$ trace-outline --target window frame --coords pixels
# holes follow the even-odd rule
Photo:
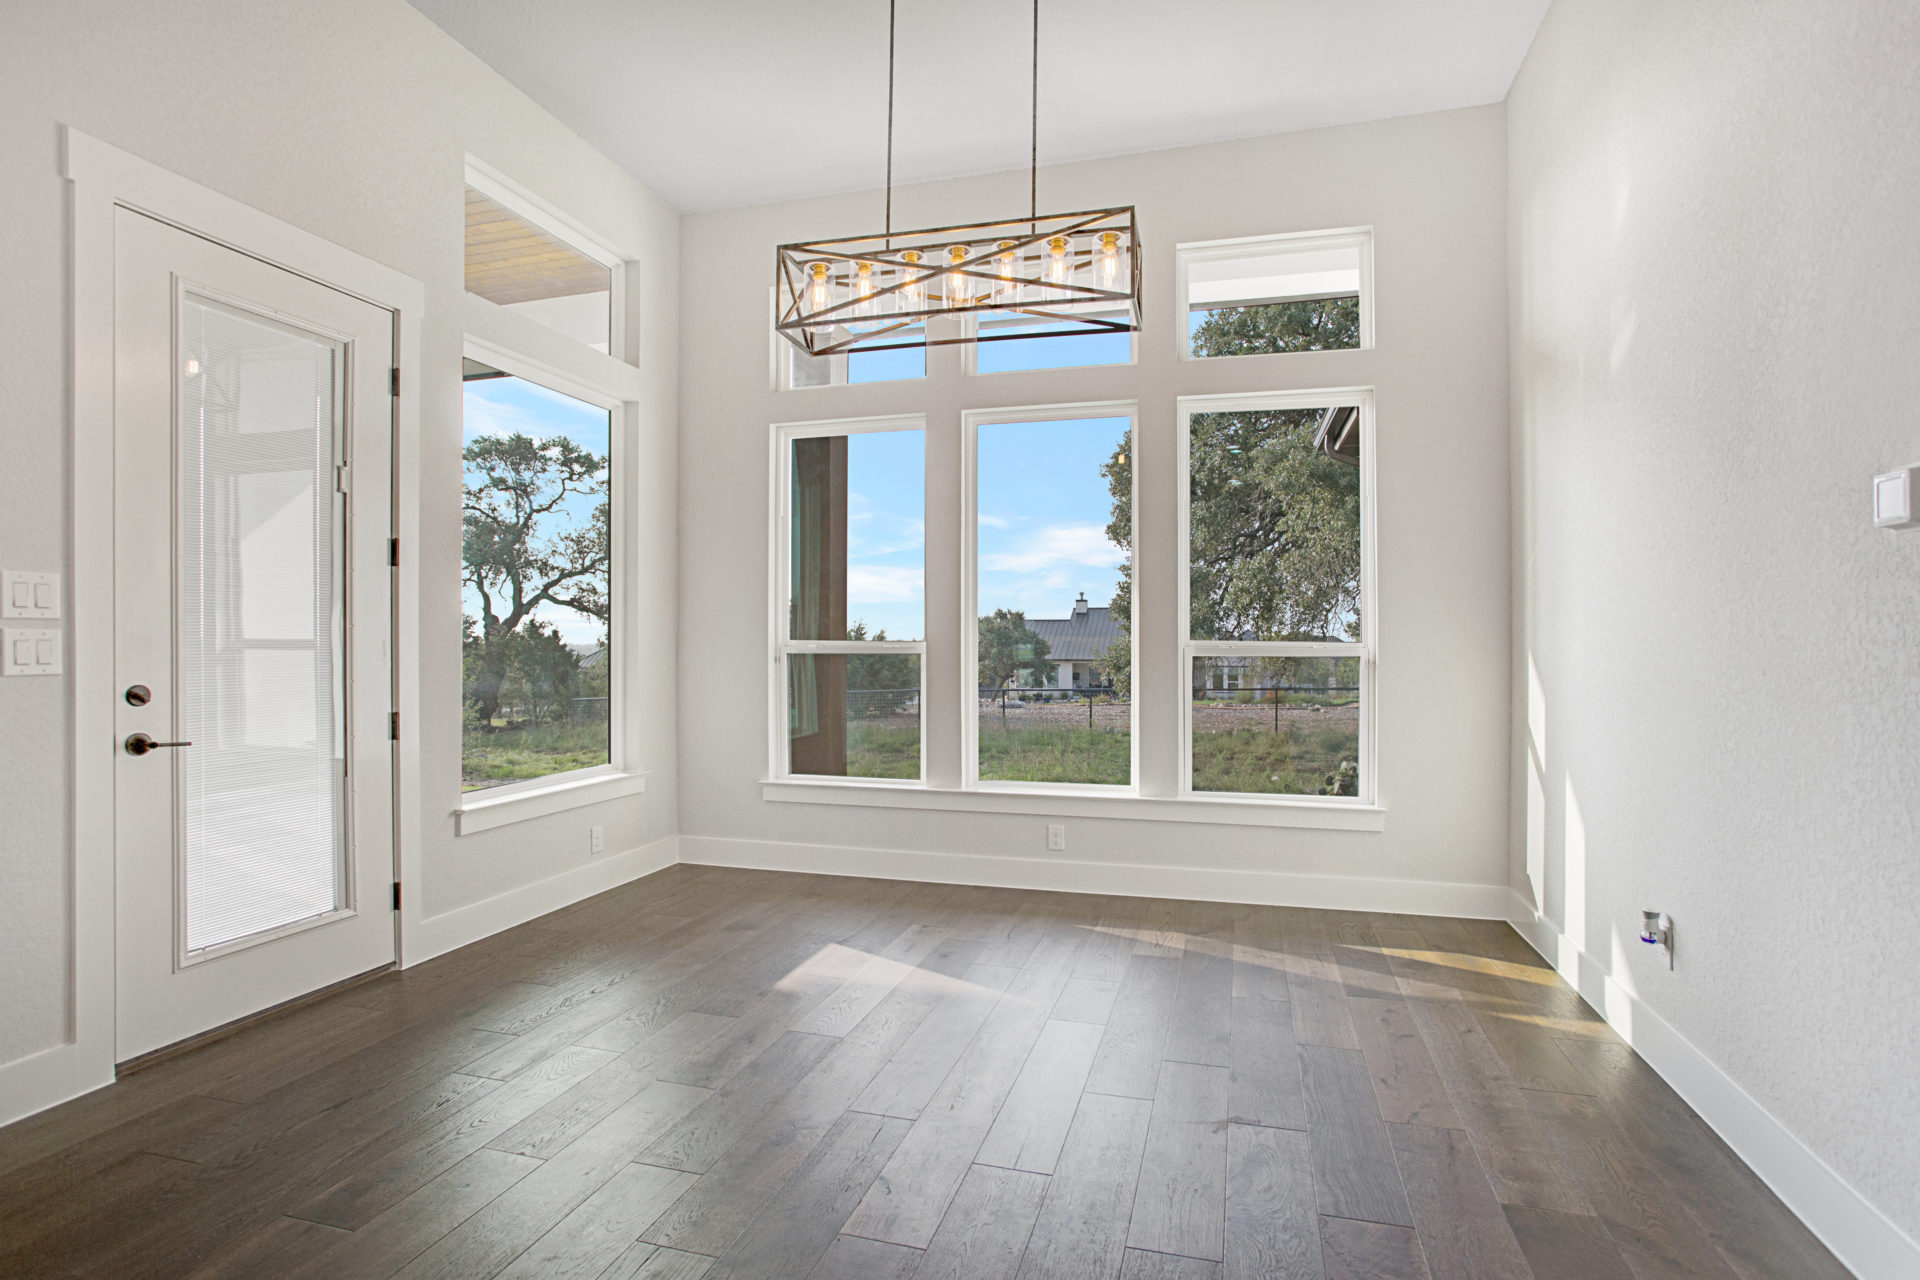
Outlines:
[[[1373,229],[1370,225],[1181,243],[1175,246],[1174,304],[1177,357],[1184,362],[1264,358],[1372,350],[1375,346],[1375,312],[1373,252]],[[1298,253],[1350,247],[1359,249],[1359,345],[1354,348],[1337,348],[1327,352],[1271,352],[1229,356],[1202,357],[1193,355],[1190,328],[1192,309],[1189,297],[1190,265],[1202,262],[1214,262],[1261,256],[1271,252]]]
[[[624,387],[523,354],[507,346],[470,333],[463,338],[462,355],[549,390],[609,411],[609,644],[608,763],[459,794],[454,809],[457,835],[465,835],[587,804],[644,792],[646,772],[637,767],[637,720],[628,707],[636,673],[630,642],[635,589],[630,541],[634,527],[632,509],[637,477],[632,465],[636,456],[639,410],[637,387]],[[580,344],[572,344],[600,362],[613,359]]]
[[[793,361],[802,352],[777,330],[778,303],[777,289],[768,287],[769,389],[777,393],[826,391],[854,386],[890,386],[906,384],[926,384],[931,378],[931,360],[925,360],[922,374],[912,377],[883,379],[870,382],[855,383],[844,380],[812,384],[798,384],[793,381]],[[825,357],[834,362],[837,369],[846,370],[850,364],[851,351],[844,351]],[[922,344],[923,357],[932,350]]]
[[[609,326],[607,351],[602,353],[631,366],[638,354],[631,344],[637,327],[630,322],[628,301],[633,292],[629,278],[635,264],[610,242],[494,168],[470,154],[465,157],[465,183],[609,270]],[[593,345],[579,342],[542,321],[515,312],[545,330],[591,351]],[[475,302],[505,313],[512,310],[468,291],[462,290]]]
[[[961,413],[962,462],[960,495],[961,713],[961,790],[974,792],[1042,796],[1127,797],[1140,796],[1141,768],[1138,704],[1139,645],[1130,648],[1130,687],[1135,691],[1130,706],[1129,742],[1130,756],[1128,784],[1044,783],[981,779],[978,775],[978,571],[979,427],[989,425],[1127,417],[1134,458],[1129,470],[1134,527],[1130,537],[1129,555],[1136,562],[1133,613],[1136,624],[1141,610],[1138,570],[1140,406],[1136,399],[970,409]],[[1116,366],[1076,366],[1075,368],[1120,368]]]
[[[1011,375],[1026,375],[1137,367],[1140,363],[1140,331],[1135,329],[1128,332],[1129,353],[1128,360],[1094,364],[1050,365],[1026,369],[982,370],[978,367],[979,344],[975,341],[968,341],[961,347],[962,361],[962,373],[965,378],[995,378]],[[980,317],[976,312],[961,316],[962,331],[970,338],[979,333]],[[1083,336],[1074,334],[1052,335],[1032,335],[1032,337],[1065,336]],[[1044,324],[1049,322],[1035,318],[1034,324]]]
[[[1176,466],[1176,614],[1178,630],[1178,689],[1181,702],[1177,797],[1217,801],[1228,799],[1251,804],[1315,805],[1366,809],[1377,808],[1377,637],[1378,633],[1376,436],[1373,388],[1357,387],[1279,391],[1264,393],[1184,396],[1177,401]],[[1346,406],[1358,409],[1361,434],[1360,489],[1360,640],[1355,642],[1194,640],[1191,636],[1191,421],[1194,415],[1269,410],[1321,409]],[[1358,657],[1360,694],[1357,795],[1352,797],[1208,791],[1193,787],[1193,662],[1198,657]]]
[[[797,440],[896,431],[919,431],[923,439],[922,488],[923,512],[927,499],[927,421],[924,413],[781,423],[772,424],[769,509],[771,513],[768,618],[770,669],[768,779],[812,785],[845,784],[886,788],[925,788],[928,768],[928,686],[927,641],[849,641],[797,640],[790,636],[792,443]],[[796,654],[870,654],[909,653],[919,657],[919,777],[912,779],[849,777],[791,772],[789,756],[788,658]],[[928,546],[923,536],[922,635],[929,629],[924,585]]]

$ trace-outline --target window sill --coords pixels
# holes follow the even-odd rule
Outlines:
[[[1385,810],[1381,806],[1310,799],[1263,799],[1194,795],[1175,798],[1142,797],[1120,789],[969,789],[935,788],[895,782],[783,779],[762,781],[763,801],[986,813],[1004,813],[1377,832],[1384,830]]]
[[[457,835],[463,836],[591,804],[644,793],[648,773],[640,772],[596,772],[587,776],[566,777],[545,785],[536,784],[524,790],[493,790],[470,793],[453,811]]]

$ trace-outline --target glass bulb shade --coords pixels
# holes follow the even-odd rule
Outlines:
[[[946,282],[946,300],[948,308],[959,308],[971,304],[971,287],[969,281],[959,270],[966,263],[967,253],[966,247],[957,245],[949,249],[950,266],[956,269],[948,274]]]
[[[817,314],[830,306],[831,288],[828,263],[815,261],[809,268],[810,277],[809,292],[809,310]]]
[[[1100,287],[1109,290],[1115,289],[1118,283],[1120,258],[1117,232],[1101,232],[1098,258]]]
[[[854,292],[858,301],[856,309],[859,315],[866,316],[871,315],[873,311],[873,296],[874,288],[872,267],[871,263],[861,262],[855,268]]]
[[[1066,283],[1070,269],[1069,256],[1069,242],[1067,236],[1054,236],[1048,240],[1048,254],[1047,277],[1050,282],[1058,284]]]
[[[1004,303],[1010,303],[1016,300],[1019,292],[1016,276],[1017,263],[1014,248],[1015,242],[1011,240],[1001,240],[998,246],[998,274],[1000,279],[995,291],[998,298]]]
[[[905,273],[909,278],[899,292],[900,310],[909,312],[918,311],[924,306],[925,294],[924,280],[917,277],[917,269],[922,255],[916,250],[907,250],[901,253],[901,259],[906,265]]]

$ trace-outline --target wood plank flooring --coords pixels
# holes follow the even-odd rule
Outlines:
[[[135,1073],[116,1085],[0,1131],[0,1276],[17,1277],[608,1280],[1601,1280],[1839,1280],[1848,1275],[1720,1140],[1503,924],[1434,918],[1039,893],[677,866],[405,972],[390,974]]]

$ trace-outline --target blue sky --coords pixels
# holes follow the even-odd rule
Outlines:
[[[1113,418],[984,425],[979,429],[978,608],[983,616],[998,608],[1019,609],[1029,617],[1058,618],[1069,616],[1077,593],[1084,592],[1091,606],[1107,606],[1117,586],[1126,551],[1107,540],[1106,525],[1111,515],[1111,499],[1100,467],[1111,457],[1128,428],[1127,418]]]
[[[464,382],[463,447],[481,436],[521,433],[540,439],[565,435],[603,459],[609,454],[610,422],[608,411],[519,378],[507,377]],[[593,649],[601,643],[605,629],[600,621],[570,609],[544,605],[535,616],[557,628],[566,644]],[[594,500],[574,497],[539,531],[543,539],[560,530],[559,516],[584,523],[590,518]],[[463,611],[477,618],[480,608],[478,594],[463,585]]]
[[[853,433],[848,438],[848,624],[865,621],[869,636],[883,629],[890,640],[924,639],[924,437],[920,430]]]
[[[1100,468],[1118,446],[1128,426],[1125,418],[986,425],[980,428],[979,599],[982,614],[997,608],[1020,609],[1032,617],[1065,618],[1082,590],[1094,606],[1110,602],[1126,552],[1105,538],[1111,500]],[[924,441],[920,432],[859,433],[849,437],[849,622],[865,621],[870,633],[883,628],[890,639],[924,639]]]

